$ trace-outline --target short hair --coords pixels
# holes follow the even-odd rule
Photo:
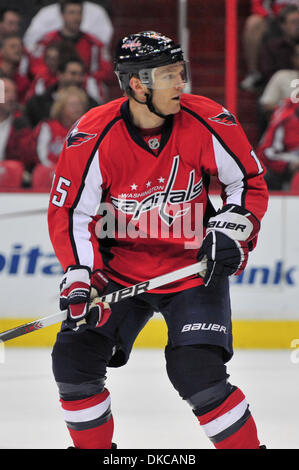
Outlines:
[[[54,102],[51,107],[50,114],[51,119],[60,119],[62,114],[63,109],[67,101],[70,96],[78,96],[82,102],[84,106],[84,111],[86,111],[88,106],[88,98],[86,92],[82,89],[78,87],[74,86],[70,86],[68,87],[62,88],[58,91]]]
[[[65,9],[68,4],[76,4],[81,6],[82,9],[83,7],[83,0],[60,0],[60,7],[61,13],[63,13]]]
[[[46,45],[45,50],[46,51],[50,49],[55,49],[59,51],[60,51],[61,45],[60,41],[55,41],[57,42],[50,42],[50,43]]]
[[[77,63],[81,65],[84,71],[85,67],[85,65],[81,58],[80,58],[76,56],[72,56],[74,57],[69,57],[63,60],[60,60],[58,64],[57,71],[61,73],[64,73],[69,63]]]

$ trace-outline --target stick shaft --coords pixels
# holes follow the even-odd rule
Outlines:
[[[0,341],[4,342],[32,332],[57,323],[65,320],[67,316],[67,310],[61,311],[52,315],[30,322],[0,333]]]
[[[124,288],[101,297],[100,297],[99,301],[106,302],[112,304],[131,297],[150,291],[154,289],[181,279],[198,273],[206,268],[206,263],[202,261],[192,265],[179,269],[170,273],[153,278],[150,280],[139,283],[135,285]],[[68,311],[64,310],[49,316],[24,324],[12,329],[0,333],[0,341],[4,342],[23,335],[66,320]]]

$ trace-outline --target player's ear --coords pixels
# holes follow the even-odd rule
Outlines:
[[[143,98],[148,91],[146,86],[142,84],[141,80],[137,77],[136,76],[132,76],[129,83],[131,88],[136,95]]]

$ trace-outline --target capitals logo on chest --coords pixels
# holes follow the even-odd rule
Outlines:
[[[184,189],[173,189],[176,181],[179,167],[179,155],[174,157],[170,173],[164,187],[159,186],[157,191],[149,189],[143,193],[123,194],[119,197],[115,197],[111,196],[112,203],[116,209],[128,215],[132,215],[132,220],[138,220],[140,215],[157,207],[159,215],[163,222],[169,226],[172,226],[176,218],[184,216],[188,212],[190,208],[186,208],[179,210],[174,214],[170,214],[169,207],[192,201],[198,197],[202,192],[203,187],[202,178],[195,183],[195,171],[194,169],[189,172],[188,183]],[[141,197],[144,197],[140,200],[136,199]]]

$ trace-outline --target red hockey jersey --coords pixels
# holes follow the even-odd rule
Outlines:
[[[204,97],[184,94],[181,99],[181,111],[165,120],[160,139],[151,139],[153,149],[130,120],[128,99],[122,98],[93,109],[83,116],[68,134],[63,150],[58,162],[50,199],[48,219],[50,237],[56,254],[64,269],[71,265],[83,265],[103,269],[110,278],[125,286],[137,283],[172,271],[196,262],[196,255],[201,243],[203,222],[211,215],[208,194],[209,176],[217,176],[223,188],[222,195],[224,203],[234,203],[251,211],[260,221],[266,211],[268,195],[263,176],[263,168],[252,149],[240,125],[232,114],[220,105]],[[202,279],[195,276],[154,291],[159,292],[177,291],[202,284]]]
[[[264,134],[257,151],[259,157],[266,167],[270,169],[277,174],[281,174],[282,178],[287,170],[288,164],[293,161],[299,162],[299,103],[293,103],[291,99],[286,99],[275,111],[272,116],[268,126]]]

